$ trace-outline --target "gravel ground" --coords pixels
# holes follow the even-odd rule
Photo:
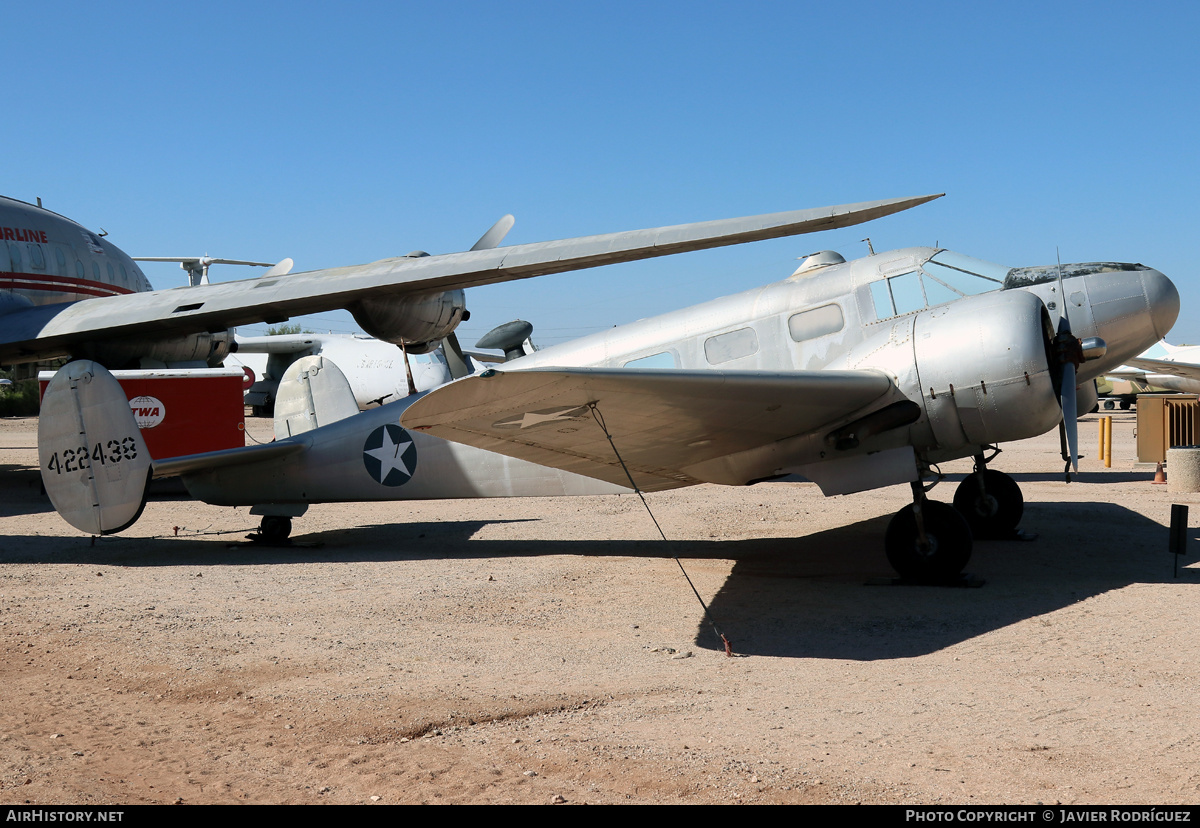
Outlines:
[[[1189,641],[1200,601],[1200,570],[1184,567],[1175,579],[1166,546],[1170,502],[1196,503],[1196,495],[1172,495],[1132,468],[1134,415],[1117,413],[1114,469],[1085,458],[1079,481],[1063,485],[1056,434],[1008,447],[993,466],[1014,475],[1027,498],[1023,528],[1040,536],[1033,542],[978,541],[969,569],[982,588],[892,587],[881,541],[890,514],[908,501],[906,486],[825,500],[811,484],[771,484],[742,489],[705,486],[648,497],[670,541],[662,544],[636,496],[314,506],[296,525],[293,549],[265,549],[242,542],[258,523],[245,509],[217,508],[170,496],[154,500],[130,532],[93,541],[61,522],[39,493],[34,419],[0,420],[0,681],[0,801],[7,803],[711,803],[1193,803],[1200,801],[1199,662]],[[678,556],[736,654],[728,659],[672,556]],[[933,496],[948,501],[970,462],[958,462]],[[1080,423],[1083,452],[1095,455],[1096,426],[1092,416]]]

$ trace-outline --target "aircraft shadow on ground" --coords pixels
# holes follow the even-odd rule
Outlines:
[[[287,565],[301,563],[507,558],[554,555],[678,558],[733,560],[732,572],[709,603],[710,612],[738,654],[795,658],[828,658],[867,661],[921,656],[1129,584],[1172,582],[1174,562],[1167,550],[1167,528],[1114,503],[1027,503],[1022,527],[1040,536],[1033,542],[978,541],[967,572],[987,582],[980,588],[893,585],[882,546],[887,516],[794,538],[699,541],[474,539],[483,527],[537,521],[491,520],[383,524],[296,535],[296,546],[277,548],[244,542],[245,531],[228,533],[228,544],[208,538],[156,538],[112,536],[91,542],[87,537],[26,537],[19,551],[0,550],[0,563],[77,564],[142,567]],[[697,604],[694,646],[717,650],[723,647]],[[1200,570],[1183,568],[1179,583],[1200,583]],[[1189,531],[1194,553],[1200,552],[1198,530]],[[1091,541],[1079,542],[1082,527]],[[689,591],[681,576],[678,589]],[[1181,563],[1197,561],[1196,553]]]
[[[888,518],[880,518],[790,541],[791,553],[782,548],[740,556],[724,586],[711,602],[711,611],[739,654],[871,661],[923,655],[1132,583],[1164,583],[1173,581],[1174,560],[1167,550],[1167,527],[1113,503],[1068,503],[1027,504],[1022,527],[1039,535],[1035,541],[978,541],[967,572],[986,581],[981,588],[888,585],[863,586],[870,574],[886,575],[882,538]],[[722,646],[706,623],[698,625],[695,641],[699,647],[718,649]],[[1200,583],[1200,571],[1181,568],[1179,583]],[[1197,561],[1197,529],[1190,532],[1193,553],[1182,564]],[[1069,521],[1060,520],[1064,509],[1069,513]]]
[[[0,464],[0,517],[9,517],[21,515],[35,514],[52,511],[52,507],[48,499],[41,492],[41,478],[38,469],[21,464]]]
[[[1147,471],[1082,471],[1078,474],[1072,473],[1072,481],[1089,484],[1144,483],[1150,485],[1154,475],[1154,469]],[[1019,473],[1009,473],[1012,478],[1020,482],[1064,482],[1064,474],[1060,472],[1035,472]]]
[[[1072,473],[1072,481],[1090,484],[1107,484],[1144,482],[1150,484],[1154,476],[1154,469],[1147,471],[1111,471],[1085,470],[1078,473]],[[1020,482],[1065,482],[1064,472],[1017,472],[1005,471],[1009,476]],[[965,479],[968,475],[964,473],[945,474],[945,482],[957,483]]]

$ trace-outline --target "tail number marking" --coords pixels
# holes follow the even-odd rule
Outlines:
[[[136,443],[132,437],[127,437],[120,440],[113,439],[104,444],[98,441],[90,452],[86,445],[54,452],[47,464],[47,469],[59,474],[86,470],[96,464],[103,466],[112,463],[117,463],[123,460],[134,460],[137,456]]]

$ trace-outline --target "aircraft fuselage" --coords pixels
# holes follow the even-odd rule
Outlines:
[[[151,290],[150,284],[136,263],[114,245],[71,220],[43,208],[0,195],[0,312],[14,308],[70,302],[100,296],[109,296]]]
[[[736,485],[767,479],[810,479],[831,495],[918,479],[922,464],[977,454],[986,446],[1045,433],[1062,419],[1046,346],[1057,311],[1058,280],[1040,269],[1014,270],[931,248],[909,248],[853,261],[803,268],[787,280],[616,328],[507,362],[504,371],[553,366],[785,372],[799,370],[877,369],[890,377],[895,390],[817,434],[807,434],[691,469],[677,485],[704,481]],[[186,478],[192,493],[210,502],[233,504],[262,503],[268,491],[273,503],[555,494],[587,489],[581,478],[542,486],[546,479],[523,465],[498,465],[494,455],[408,431],[418,457],[438,458],[417,468],[404,485],[388,488],[372,477],[364,460],[366,435],[398,420],[415,396],[295,438],[312,440],[311,450],[293,458]],[[1079,369],[1082,384],[1160,338],[1174,321],[1179,305],[1175,288],[1163,274],[1141,265],[1063,265],[1063,285],[1076,335],[1102,337],[1108,344],[1108,355]],[[905,400],[919,404],[919,416],[898,424],[874,415]],[[827,435],[850,430],[855,438],[833,448]]]

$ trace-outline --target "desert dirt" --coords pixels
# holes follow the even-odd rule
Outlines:
[[[259,522],[244,509],[213,507],[172,496],[153,500],[132,530],[93,541],[61,522],[39,491],[35,419],[0,420],[0,800],[6,804],[271,803],[1200,803],[1200,661],[1193,639],[1200,625],[1200,569],[1183,567],[1175,579],[1167,541],[1170,504],[1200,502],[1150,483],[1151,473],[1133,469],[1135,415],[1116,412],[1114,468],[1097,463],[1095,415],[1081,421],[1082,474],[1064,485],[1056,434],[1008,446],[992,466],[1015,476],[1027,500],[1022,528],[1039,536],[1032,542],[977,541],[968,572],[985,583],[977,588],[894,586],[881,544],[889,516],[909,501],[907,486],[825,500],[810,483],[691,488],[647,497],[669,540],[663,544],[636,496],[313,506],[295,525],[293,549],[263,548],[243,541]],[[672,556],[678,556],[736,654],[728,658]],[[932,496],[948,502],[971,461],[958,461]]]

